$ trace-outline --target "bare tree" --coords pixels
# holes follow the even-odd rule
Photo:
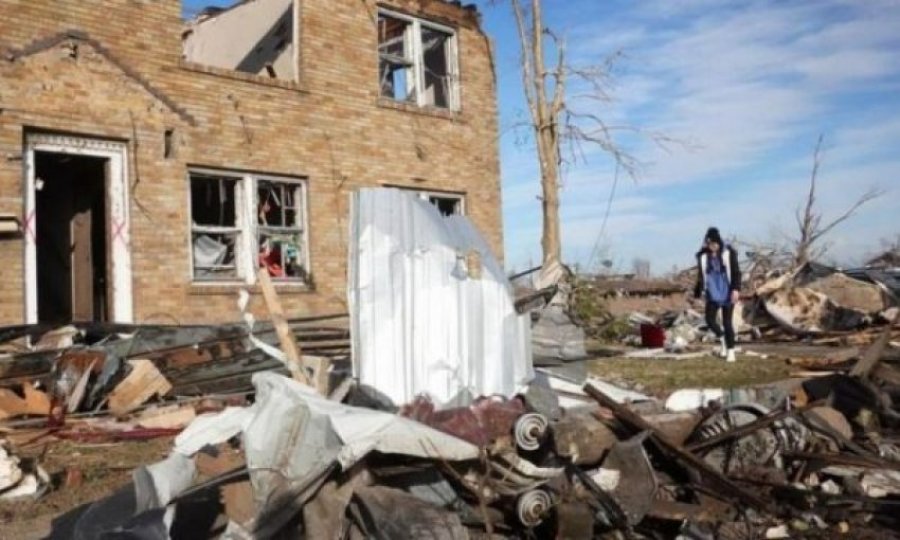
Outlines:
[[[795,215],[799,230],[799,234],[794,243],[794,266],[800,266],[813,259],[821,257],[827,250],[827,246],[820,246],[820,240],[836,227],[851,217],[865,204],[883,195],[884,191],[877,188],[871,188],[864,192],[847,210],[831,221],[823,224],[823,213],[816,208],[816,198],[817,178],[821,163],[823,136],[820,134],[815,148],[809,190],[804,208],[798,208]]]
[[[632,126],[609,125],[594,112],[577,111],[571,106],[573,102],[580,101],[597,104],[610,102],[611,69],[618,53],[611,56],[603,63],[577,69],[567,65],[566,41],[546,27],[543,21],[542,0],[509,0],[514,14],[521,48],[521,75],[540,166],[543,222],[542,237],[543,264],[561,260],[561,229],[559,216],[561,176],[567,145],[572,159],[584,153],[580,150],[585,143],[595,145],[614,159],[618,166],[634,177],[638,165],[636,160],[617,143],[613,136],[616,131],[643,132]],[[584,93],[571,96],[567,94],[573,80],[586,89]],[[654,134],[650,134],[654,141],[662,145],[667,138]],[[549,48],[545,38],[553,43]]]

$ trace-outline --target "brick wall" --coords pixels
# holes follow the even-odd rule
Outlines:
[[[180,61],[181,5],[177,0],[6,0],[0,4],[0,48],[20,52],[35,41],[69,29],[85,32],[92,42],[68,38],[39,51],[0,61],[0,212],[23,212],[23,140],[28,130],[45,130],[127,141],[130,161],[132,258],[135,320],[150,322],[195,322],[237,320],[235,301],[238,286],[192,284],[190,269],[187,167],[201,166],[308,177],[311,270],[316,284],[314,292],[286,285],[278,288],[290,316],[344,310],[349,194],[358,187],[388,184],[465,193],[467,212],[500,256],[502,240],[494,73],[489,42],[471,11],[427,0],[398,0],[379,3],[454,25],[458,33],[461,76],[461,112],[432,112],[385,103],[378,98],[376,4],[369,0],[302,0],[300,83],[268,82],[249,76],[193,67]],[[23,239],[0,239],[0,325],[17,323],[23,320]],[[173,128],[177,144],[175,158],[163,158],[163,133]],[[258,313],[262,303],[257,297],[252,305]]]

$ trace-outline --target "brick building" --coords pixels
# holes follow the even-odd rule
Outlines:
[[[0,214],[16,218],[18,231],[0,235],[0,324],[94,320],[177,323],[237,320],[236,293],[244,287],[258,294],[255,272],[260,265],[268,269],[290,316],[344,311],[349,193],[360,186],[387,185],[417,190],[446,212],[466,212],[499,255],[502,243],[495,83],[490,44],[473,9],[436,0],[249,0],[226,10],[207,10],[185,23],[180,0],[2,0],[0,12]]]

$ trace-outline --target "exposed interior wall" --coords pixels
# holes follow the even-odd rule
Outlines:
[[[205,65],[288,80],[292,80],[296,77],[294,36],[295,8],[296,0],[249,0],[220,13],[203,16],[189,24],[184,34],[183,53],[185,60]]]

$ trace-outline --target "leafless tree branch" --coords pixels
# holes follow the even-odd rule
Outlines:
[[[818,176],[822,160],[822,146],[825,136],[819,135],[813,157],[813,164],[810,176],[810,183],[805,205],[802,210],[798,208],[795,217],[799,230],[799,234],[795,242],[794,266],[800,266],[813,259],[823,256],[828,250],[829,245],[818,245],[824,236],[854,215],[861,207],[885,194],[884,190],[877,188],[871,188],[865,192],[845,211],[834,219],[823,225],[823,215],[816,207],[816,192]]]

